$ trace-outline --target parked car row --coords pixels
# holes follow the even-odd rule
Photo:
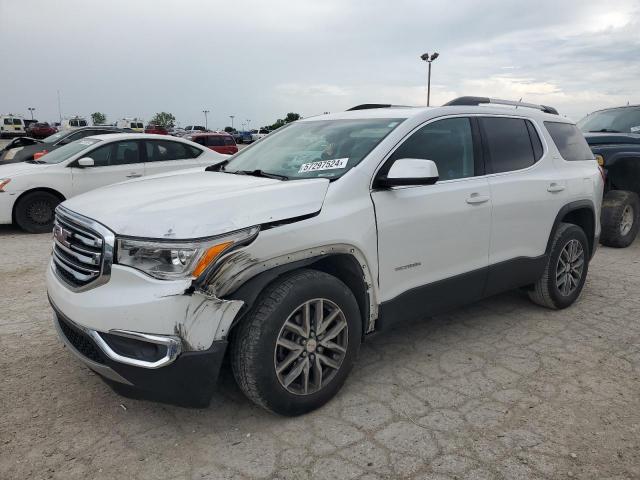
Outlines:
[[[60,137],[57,142],[46,143],[23,147],[32,158],[9,165],[0,166],[0,224],[14,223],[27,232],[39,233],[53,230],[54,209],[61,201],[99,187],[134,178],[181,169],[215,164],[223,161],[226,157],[198,144],[184,139],[155,135],[120,133],[115,129],[104,130],[95,126]],[[37,155],[43,151],[34,150],[48,148],[47,154]]]
[[[599,239],[604,174],[579,129],[551,107],[465,96],[436,109],[365,105],[343,112],[291,122],[251,147],[204,168],[176,171],[104,187],[66,200],[56,208],[53,251],[46,282],[58,334],[70,351],[119,393],[190,405],[207,405],[225,357],[243,393],[261,407],[283,415],[298,415],[318,408],[333,397],[345,381],[363,343],[373,333],[383,334],[402,321],[422,318],[513,288],[523,289],[536,304],[553,309],[567,308],[579,298]],[[70,150],[71,189],[75,176],[89,176],[99,156],[93,153],[111,136],[83,138],[41,158],[59,159],[63,148]],[[22,208],[19,214],[40,216],[42,202],[33,202],[31,209]],[[16,176],[2,186],[10,196],[12,187],[24,188]],[[140,137],[135,140],[146,145],[167,137]],[[204,152],[207,146],[174,138]],[[134,141],[125,135],[113,143]],[[210,134],[195,134],[193,139],[210,138]],[[144,156],[150,147],[138,147]],[[36,164],[28,168],[55,168]],[[111,156],[122,150],[113,146]]]

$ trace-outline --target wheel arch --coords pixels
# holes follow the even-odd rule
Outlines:
[[[66,200],[66,197],[62,193],[55,189],[47,187],[36,187],[23,192],[17,197],[13,204],[12,211],[12,222],[15,223],[15,219],[16,209],[20,201],[25,195],[30,194],[36,192],[45,192],[50,193],[56,196],[62,201]]]
[[[552,247],[553,239],[558,228],[561,223],[568,223],[576,225],[583,229],[588,240],[591,257],[595,252],[598,241],[595,234],[595,230],[597,222],[596,215],[596,210],[592,201],[588,200],[579,200],[567,204],[561,208],[556,217],[549,237],[546,249],[548,255]]]
[[[351,253],[336,252],[329,254],[312,257],[278,265],[261,272],[247,280],[234,290],[225,296],[225,298],[244,301],[244,305],[232,327],[239,322],[250,309],[259,295],[267,286],[275,281],[284,274],[304,268],[319,270],[334,276],[340,280],[351,290],[359,306],[363,336],[372,331],[377,314],[377,306],[375,302],[368,267]]]

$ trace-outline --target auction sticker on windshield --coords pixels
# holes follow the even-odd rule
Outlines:
[[[302,164],[299,169],[298,173],[310,172],[315,171],[335,169],[342,169],[347,166],[348,158],[342,158],[340,159],[335,159],[319,161],[308,163]]]

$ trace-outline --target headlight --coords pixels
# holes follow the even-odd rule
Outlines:
[[[2,178],[4,179],[0,179],[0,192],[2,192],[4,191],[4,187],[12,180],[9,178]]]
[[[129,266],[142,271],[155,278],[169,280],[198,277],[225,252],[237,245],[245,244],[253,238],[259,230],[257,226],[227,235],[209,239],[189,241],[137,240],[139,239],[119,238],[117,242],[116,263]]]

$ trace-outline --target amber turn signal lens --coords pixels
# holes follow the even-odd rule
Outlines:
[[[193,271],[192,275],[196,277],[200,276],[209,265],[226,249],[234,243],[232,242],[225,242],[211,247],[207,250],[198,263]]]
[[[595,157],[598,164],[598,165],[603,166],[604,166],[604,159],[602,155],[596,154]]]

